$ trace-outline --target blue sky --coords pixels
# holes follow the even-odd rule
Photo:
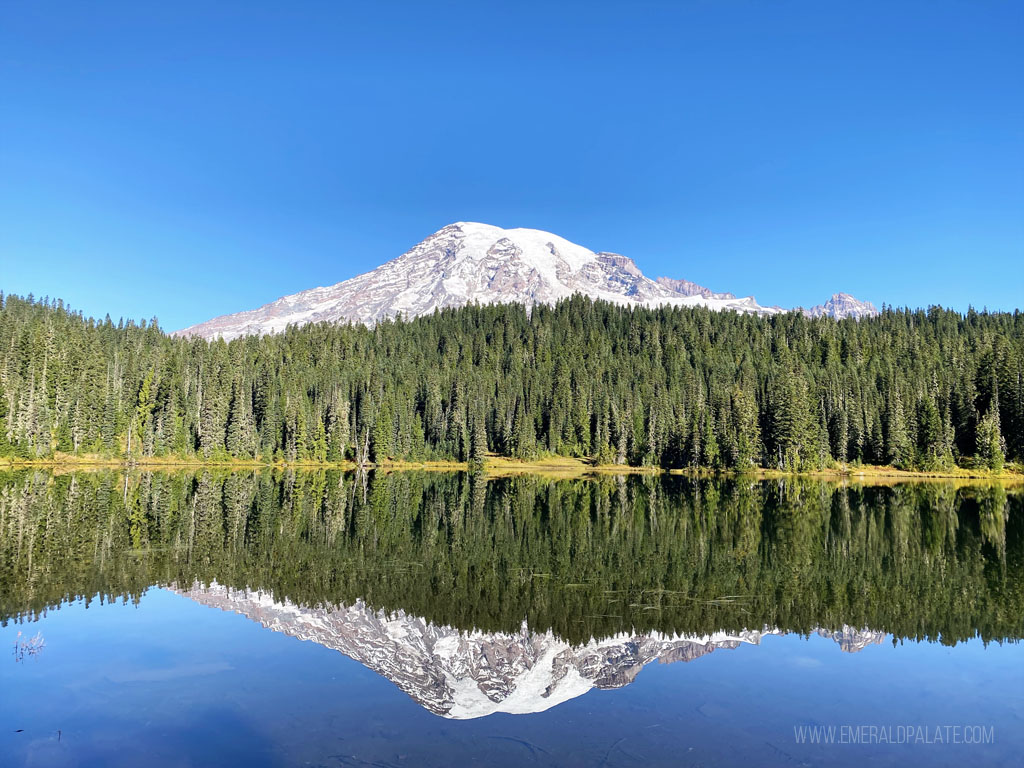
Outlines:
[[[395,256],[449,222],[464,220],[546,229],[597,250],[632,256],[647,275],[682,277],[771,304],[812,305],[841,289],[878,303],[1010,309],[1024,305],[1024,4],[1013,2],[626,2],[493,3],[187,2],[169,3],[5,3],[0,6],[0,290],[61,297],[92,315],[156,317],[169,329],[265,303],[281,295],[351,277]]]

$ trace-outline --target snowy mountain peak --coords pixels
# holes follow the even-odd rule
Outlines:
[[[716,293],[688,281],[646,277],[630,258],[614,253],[595,252],[549,232],[524,228],[507,229],[476,222],[455,222],[435,232],[402,255],[369,272],[331,286],[315,288],[284,297],[256,309],[220,317],[176,332],[175,335],[228,339],[283,331],[288,325],[327,321],[371,324],[386,318],[419,316],[437,309],[475,303],[551,304],[577,293],[619,304],[638,306],[701,306],[744,313],[773,314],[784,310],[759,305],[752,296],[740,299],[729,293]]]
[[[463,252],[470,258],[484,253],[499,252],[510,243],[518,257],[534,267],[541,270],[562,267],[576,273],[597,259],[597,254],[556,235],[540,230],[524,228],[504,229],[495,226],[473,222],[459,222],[443,229],[440,234],[452,228],[463,235]]]

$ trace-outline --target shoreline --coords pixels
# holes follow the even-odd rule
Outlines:
[[[763,468],[754,468],[744,471],[703,468],[671,468],[609,464],[597,464],[590,460],[570,457],[555,456],[532,460],[523,460],[491,455],[478,468],[486,475],[497,477],[524,474],[538,474],[565,477],[593,475],[660,474],[695,477],[744,476],[762,479],[781,479],[797,477],[830,480],[880,481],[933,480],[994,481],[1006,483],[1024,483],[1024,473],[1004,469],[999,475],[985,469],[960,468],[937,471],[902,470],[889,466],[867,465],[794,472]],[[54,469],[67,471],[105,469],[151,470],[204,468],[233,470],[292,469],[309,470],[318,469],[398,471],[472,471],[471,462],[435,460],[418,462],[402,460],[366,463],[361,466],[353,461],[265,461],[249,459],[211,460],[151,457],[123,458],[59,455],[44,459],[0,459],[0,469]]]

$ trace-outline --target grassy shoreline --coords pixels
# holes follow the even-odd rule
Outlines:
[[[950,470],[934,471],[903,470],[889,466],[864,465],[796,472],[759,468],[744,472],[698,468],[668,469],[659,467],[598,464],[588,459],[560,456],[551,456],[533,460],[522,460],[499,456],[488,456],[479,468],[489,476],[506,476],[528,473],[561,476],[643,474],[669,474],[689,476],[728,476],[743,475],[767,479],[794,477],[812,477],[826,479],[887,482],[907,480],[952,480],[1024,482],[1024,473],[1015,467],[1005,469],[998,474],[986,469],[955,468]],[[360,467],[356,462],[348,460],[336,462],[300,461],[265,461],[249,459],[204,460],[173,457],[143,457],[127,458],[58,454],[53,457],[42,459],[24,459],[0,458],[0,468],[41,468],[67,471],[122,468],[146,470],[204,468],[235,470],[268,469],[328,469],[355,470]],[[390,471],[424,470],[431,471],[467,471],[474,468],[468,462],[436,461],[390,461],[363,464],[363,468]]]

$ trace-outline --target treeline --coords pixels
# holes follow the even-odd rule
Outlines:
[[[468,473],[348,473],[319,470],[310,472],[90,473],[55,476],[41,472],[0,473],[0,622],[30,619],[73,598],[137,599],[152,585],[191,587],[196,583],[270,592],[276,599],[310,607],[350,605],[361,599],[376,610],[398,611],[464,630],[517,632],[525,619],[533,632],[551,631],[572,643],[626,633],[702,634],[769,627],[804,633],[848,627],[888,632],[899,638],[953,643],[975,637],[998,641],[1024,639],[1024,496],[997,485],[962,487],[936,483],[864,488],[795,479],[761,482],[659,476],[553,481],[530,475],[496,480]]]
[[[551,307],[473,306],[443,311],[411,321],[387,321],[372,327],[326,324],[294,327],[279,335],[210,342],[169,337],[155,323],[98,321],[64,309],[62,302],[0,295],[0,456],[47,457],[57,453],[133,457],[246,458],[293,461],[479,460],[489,452],[528,459],[547,453],[592,457],[602,463],[680,467],[817,469],[841,463],[891,464],[903,468],[939,469],[961,464],[1001,469],[1005,460],[1024,461],[1024,314],[885,309],[877,319],[837,321],[792,313],[765,318],[696,308],[630,309],[577,296]]]

